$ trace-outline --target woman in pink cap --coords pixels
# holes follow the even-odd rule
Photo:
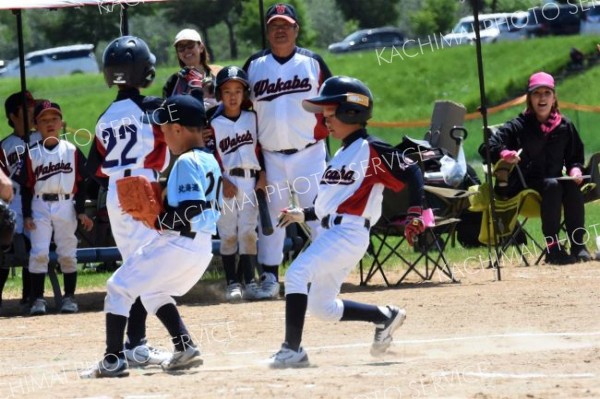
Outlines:
[[[510,163],[519,164],[527,187],[538,191],[542,197],[541,216],[543,233],[546,239],[547,250],[545,263],[563,265],[592,259],[585,246],[584,209],[584,199],[579,187],[582,182],[582,174],[584,158],[584,147],[577,130],[572,122],[560,113],[555,88],[554,78],[549,73],[539,72],[530,76],[527,93],[527,109],[515,118],[505,123],[490,140],[490,152],[494,163],[501,159]],[[505,195],[512,197],[524,188],[517,173],[511,173]],[[561,208],[562,206],[571,250],[568,254],[564,248],[565,241],[560,241]],[[559,180],[555,178],[563,176],[563,167],[571,180]]]
[[[208,109],[217,104],[214,95],[214,78],[213,73],[209,65],[210,60],[208,53],[200,35],[195,29],[182,29],[176,36],[174,44],[181,70],[169,77],[163,88],[163,97],[166,98],[175,94],[187,94],[194,88],[203,88],[205,108]]]

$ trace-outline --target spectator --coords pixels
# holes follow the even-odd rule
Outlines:
[[[30,245],[29,233],[23,230],[23,217],[21,201],[21,189],[19,183],[14,180],[15,173],[22,167],[24,156],[28,149],[29,143],[35,143],[42,138],[38,132],[32,133],[28,130],[33,127],[33,114],[35,101],[28,90],[23,97],[22,92],[13,93],[5,100],[5,111],[9,125],[14,131],[0,142],[0,165],[2,172],[12,180],[12,190],[10,208],[15,212],[16,224],[12,247],[7,251],[12,255],[3,257],[4,262],[0,266],[0,306],[4,286],[9,274],[9,267],[18,265],[22,265],[22,293],[21,304],[26,308],[30,303],[29,299],[31,290],[28,266],[29,262],[28,257]],[[24,97],[27,108],[27,129],[24,125]],[[4,190],[9,186],[5,185]]]
[[[199,33],[193,29],[182,29],[176,36],[174,44],[179,64],[182,69],[169,77],[163,88],[163,97],[165,98],[177,94],[188,94],[193,88],[201,88],[203,91],[204,103],[206,110],[214,107],[217,103],[214,94],[214,77],[209,64],[210,60],[209,55]]]
[[[590,261],[591,257],[584,244],[584,199],[579,187],[582,182],[582,173],[584,158],[584,147],[577,130],[572,122],[560,113],[555,88],[554,78],[547,73],[539,72],[530,76],[527,92],[527,109],[515,118],[505,123],[490,140],[490,152],[494,163],[501,158],[508,163],[519,164],[527,186],[539,192],[542,198],[541,213],[542,229],[547,245],[546,263],[562,265],[582,261]],[[567,253],[559,236],[561,221],[561,206],[563,207],[566,226],[572,253]],[[524,188],[516,174],[512,173],[509,177],[506,193],[509,197],[515,195]],[[563,167],[572,180],[557,180],[563,173]],[[479,151],[483,156],[483,147]]]
[[[324,80],[332,75],[320,56],[306,49],[297,47],[296,42],[300,28],[294,7],[287,4],[275,4],[268,9],[266,15],[267,32],[270,48],[256,53],[247,60],[244,67],[248,74],[252,99],[258,118],[258,139],[262,149],[266,175],[266,191],[271,218],[274,225],[281,209],[288,208],[291,190],[298,194],[299,206],[304,207],[311,206],[317,194],[317,180],[325,170],[326,148],[324,140],[328,133],[322,122],[322,114],[310,114],[302,108],[302,100],[315,96]],[[279,296],[278,268],[283,259],[283,246],[286,230],[276,229],[271,236],[259,235],[258,262],[263,265],[260,287],[260,298],[275,298]],[[318,222],[310,221],[311,237],[316,238],[319,227]]]
[[[84,164],[86,158],[75,145],[59,137],[63,127],[62,112],[58,104],[47,101],[43,101],[36,106],[34,113],[34,120],[43,140],[32,146],[26,154],[23,167],[16,173],[22,184],[22,205],[25,230],[30,231],[32,244],[29,268],[31,274],[32,296],[33,303],[30,310],[30,315],[44,315],[46,311],[46,302],[43,297],[45,276],[48,270],[50,242],[53,236],[59,261],[64,280],[64,295],[60,311],[64,313],[75,313],[79,309],[74,297],[77,278],[77,263],[76,256],[77,242],[76,231],[78,219],[86,231],[91,231],[94,222],[85,214]]]

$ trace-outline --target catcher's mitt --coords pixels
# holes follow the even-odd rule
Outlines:
[[[10,209],[8,204],[2,200],[0,200],[0,246],[7,246],[11,244],[13,236],[15,231],[16,221],[16,217],[14,212]]]
[[[161,196],[160,186],[156,183],[151,183],[148,179],[143,176],[129,176],[116,181],[118,197],[122,211],[130,215],[135,219],[142,222],[147,226],[151,228],[155,228],[155,222],[159,213],[163,210]]]

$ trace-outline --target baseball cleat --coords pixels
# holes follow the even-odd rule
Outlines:
[[[260,278],[260,286],[258,294],[257,299],[275,299],[279,297],[280,285],[276,278],[273,274],[269,273],[263,273]]]
[[[78,312],[78,306],[73,297],[72,296],[68,296],[63,298],[62,304],[60,312],[63,313],[74,313]]]
[[[31,307],[29,314],[33,316],[38,315],[45,315],[46,313],[46,302],[43,298],[40,298],[36,299]]]
[[[116,378],[129,376],[128,366],[126,360],[121,358],[116,358],[115,362],[109,362],[107,358],[105,358],[89,369],[85,371],[80,374],[80,378],[84,379],[103,378]]]
[[[130,366],[135,367],[141,367],[151,365],[159,365],[171,358],[172,354],[170,352],[152,347],[146,344],[142,344],[132,349],[125,349],[124,351],[126,359]]]
[[[287,343],[283,343],[280,350],[274,355],[273,355],[269,361],[269,367],[274,369],[295,368],[301,368],[308,367],[310,364],[307,354],[301,346],[296,352],[288,346]]]
[[[184,351],[176,352],[169,359],[164,361],[161,365],[163,371],[171,371],[182,370],[191,368],[202,365],[203,361],[200,357],[200,351],[195,347],[191,346],[187,346]]]
[[[246,283],[243,291],[243,295],[242,295],[244,300],[254,300],[259,299],[260,291],[258,284],[254,282]]]
[[[225,297],[227,301],[231,302],[240,301],[242,298],[242,288],[241,284],[237,283],[232,283],[227,286],[226,291]]]
[[[391,313],[391,317],[383,324],[376,327],[375,331],[374,340],[370,351],[371,355],[376,357],[384,354],[390,346],[393,339],[392,335],[396,329],[402,325],[406,317],[406,313],[404,309],[401,309],[395,306],[387,306]]]

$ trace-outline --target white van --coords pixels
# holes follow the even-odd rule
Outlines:
[[[582,8],[581,22],[580,29],[580,33],[583,34],[600,35],[600,2],[596,2],[594,3],[586,4],[586,6]]]
[[[500,32],[499,26],[504,25],[510,25],[512,13],[496,13],[492,14],[483,14],[479,15],[479,22],[481,43],[490,43],[495,41]],[[449,46],[467,44],[475,42],[474,20],[473,16],[462,17],[449,34],[444,35],[442,39],[444,46]]]
[[[78,73],[99,73],[99,68],[93,51],[94,47],[92,44],[75,45],[59,47],[27,53],[25,57],[26,77],[42,77],[62,75],[68,75]],[[0,77],[20,77],[19,60],[15,59],[7,63],[5,67],[0,69]]]

